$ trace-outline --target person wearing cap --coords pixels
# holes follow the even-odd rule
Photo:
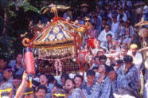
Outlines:
[[[136,44],[131,44],[130,47],[130,49],[127,54],[133,57],[133,63],[134,63],[136,68],[140,71],[140,68],[141,70],[143,60],[142,55],[139,51],[138,53],[138,45]]]
[[[138,96],[138,92],[140,88],[139,76],[137,68],[136,68],[132,62],[133,62],[133,60],[132,56],[126,55],[126,57],[125,55],[123,59],[124,61],[123,67],[122,65],[118,73],[117,78],[117,90],[118,90],[122,89],[131,91],[137,96]]]
[[[143,63],[144,60],[143,59],[142,52],[141,54],[138,50],[138,48],[137,44],[131,44],[130,46],[130,50],[128,52],[129,55],[133,57],[133,62],[135,66],[138,70],[138,72],[140,76],[141,90],[142,93],[143,91],[144,86],[143,83],[144,85],[143,73],[144,72],[142,72],[144,68]]]

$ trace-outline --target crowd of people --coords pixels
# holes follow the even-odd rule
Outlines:
[[[144,63],[143,65],[144,60],[142,54],[139,50],[141,46],[141,39],[138,34],[138,29],[134,25],[142,18],[142,13],[138,13],[135,9],[132,0],[123,0],[115,1],[101,0],[98,2],[96,2],[96,7],[91,8],[90,4],[85,4],[79,5],[79,9],[77,8],[68,10],[63,13],[63,18],[70,20],[76,20],[76,22],[80,24],[89,25],[89,29],[83,38],[83,42],[81,46],[80,50],[87,50],[90,54],[91,58],[88,59],[89,68],[82,73],[79,72],[74,74],[63,73],[61,76],[55,76],[50,74],[42,73],[38,73],[32,78],[27,78],[29,77],[25,71],[25,66],[23,62],[23,54],[18,53],[15,60],[8,60],[3,56],[0,57],[0,97],[15,98],[141,98],[139,97],[148,98],[148,84],[146,84],[146,80],[144,72],[145,68]],[[42,17],[40,22],[43,23],[47,22],[47,17]],[[93,39],[95,45],[89,44],[89,39]]]

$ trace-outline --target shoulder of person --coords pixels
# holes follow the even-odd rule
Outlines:
[[[143,55],[142,54],[142,53],[138,51],[137,54],[139,56]]]
[[[139,70],[135,67],[134,63],[131,69],[133,71],[137,71]]]
[[[103,29],[100,33],[100,34],[105,32],[105,29]]]
[[[109,77],[107,75],[106,78],[105,77],[104,82],[109,82],[110,83],[111,82]]]
[[[108,32],[113,35],[115,34],[111,31]]]
[[[79,88],[76,88],[75,87],[74,92],[80,92],[83,91]]]

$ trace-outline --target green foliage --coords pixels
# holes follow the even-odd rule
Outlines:
[[[17,52],[17,51],[22,49],[21,41],[20,34],[21,34],[27,31],[27,24],[28,26],[26,19],[28,19],[28,17],[32,17],[32,15],[25,16],[26,14],[27,13],[31,11],[32,12],[40,14],[40,10],[45,7],[52,3],[57,4],[62,4],[66,5],[73,4],[75,5],[75,2],[79,0],[0,0],[0,15],[3,15],[1,16],[0,17],[0,51],[0,55],[4,55],[8,58],[12,57],[13,54]],[[2,35],[1,33],[4,28],[7,30]],[[8,16],[4,19],[4,15]],[[5,19],[7,21],[4,21]],[[5,26],[3,25],[6,24]]]
[[[39,9],[36,7],[32,5],[28,2],[24,2],[21,7],[23,7],[25,12],[27,11],[31,11],[39,13]]]
[[[16,39],[12,37],[6,36],[1,36],[0,39],[0,55],[5,56],[7,58],[9,58],[14,54],[15,50],[13,47],[13,45]]]

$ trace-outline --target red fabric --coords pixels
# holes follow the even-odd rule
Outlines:
[[[53,22],[57,22],[59,20],[64,20],[64,18],[60,17],[54,17],[53,20]]]
[[[97,40],[93,38],[89,38],[88,41],[88,46],[92,48],[95,48],[95,40]]]

